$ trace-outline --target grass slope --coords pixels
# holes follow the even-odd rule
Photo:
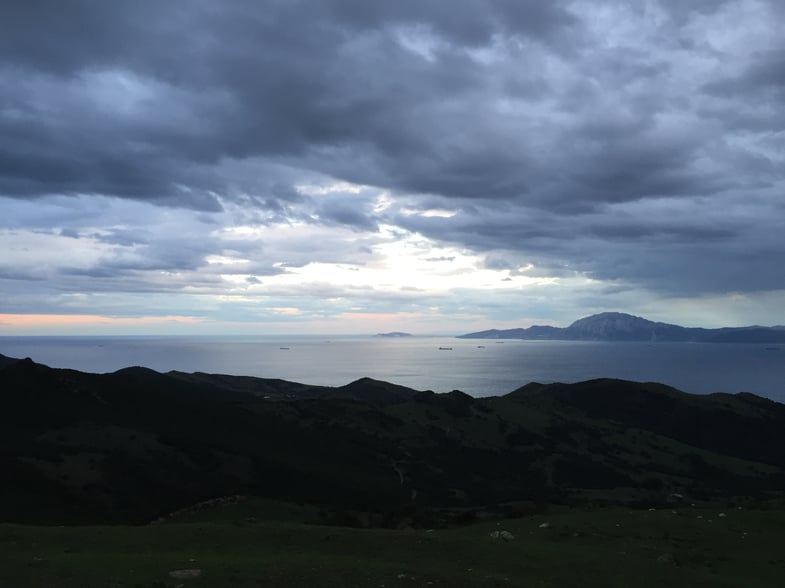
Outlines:
[[[237,509],[160,525],[136,526],[38,527],[0,524],[0,585],[21,588],[45,586],[49,588],[160,587],[301,587],[322,586],[360,587],[431,586],[468,587],[527,586],[550,587],[729,587],[733,586],[780,587],[785,579],[785,560],[781,552],[781,539],[785,530],[785,512],[721,511],[702,509],[635,511],[621,509],[569,510],[447,529],[393,530],[317,526],[283,520],[234,519]],[[175,580],[169,571],[198,568],[202,574],[196,579]],[[514,540],[492,539],[490,534],[501,529],[513,534]],[[258,513],[253,503],[242,508],[243,514]]]

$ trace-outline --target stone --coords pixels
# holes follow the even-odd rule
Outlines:
[[[174,570],[169,572],[169,576],[175,579],[191,579],[200,577],[203,574],[201,569],[194,568],[192,569],[186,569]]]

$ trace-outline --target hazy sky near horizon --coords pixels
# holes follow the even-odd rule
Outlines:
[[[4,1],[0,23],[0,334],[280,333],[453,332],[544,323],[564,326],[589,313],[616,310],[691,326],[785,324],[785,3],[775,0],[399,0],[127,1]]]

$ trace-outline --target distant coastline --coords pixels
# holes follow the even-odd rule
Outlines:
[[[757,343],[774,344],[785,343],[785,326],[775,326],[771,327],[757,326],[713,328],[692,328],[671,324],[651,321],[641,317],[617,312],[606,312],[582,318],[565,328],[537,325],[526,328],[517,328],[502,330],[494,329],[461,335],[457,338],[474,339],[568,340],[579,341],[626,341],[675,342],[727,343]]]
[[[410,337],[414,336],[410,333],[397,331],[392,331],[394,332],[378,333],[375,337],[392,338],[401,338]]]

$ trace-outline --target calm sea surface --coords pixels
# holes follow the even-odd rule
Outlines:
[[[785,403],[785,346],[745,344],[567,342],[560,341],[476,340],[423,337],[394,339],[367,337],[284,336],[272,337],[0,337],[0,353],[12,357],[30,357],[41,364],[93,372],[108,372],[137,364],[160,371],[178,370],[278,378],[306,383],[336,386],[367,376],[423,390],[442,392],[459,389],[476,396],[505,394],[529,382],[573,382],[600,377],[661,382],[691,393],[748,391]]]

